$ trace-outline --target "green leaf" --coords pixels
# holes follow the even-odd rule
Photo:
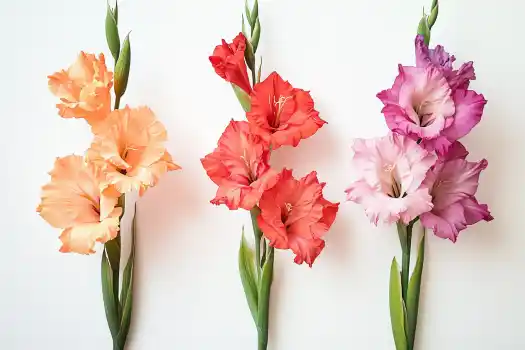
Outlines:
[[[261,32],[261,27],[259,19],[257,19],[253,31],[252,36],[251,43],[253,47],[253,52],[255,53],[257,50],[260,38]]]
[[[425,233],[423,233],[418,249],[418,257],[408,286],[407,301],[408,327],[408,341],[409,349],[413,349],[417,325],[418,310],[419,304],[420,291],[424,260],[425,248]]]
[[[246,17],[248,21],[249,24],[252,25],[251,22],[252,24],[252,17],[251,13],[249,9],[248,2],[249,1],[245,0],[245,11]]]
[[[418,26],[418,30],[417,32],[418,34],[423,36],[425,44],[428,46],[430,41],[430,29],[428,23],[428,21],[426,15],[423,15],[423,16],[420,21]]]
[[[118,59],[120,48],[120,41],[117,23],[118,11],[117,7],[115,8],[115,12],[112,11],[108,3],[106,16],[105,23],[105,29],[107,44],[116,62]]]
[[[124,94],[126,90],[128,82],[130,69],[131,51],[130,47],[129,32],[124,40],[122,49],[120,53],[119,57],[115,66],[114,79],[114,87],[116,96],[120,99]]]
[[[231,84],[235,93],[236,96],[242,107],[245,112],[249,112],[251,108],[251,101],[250,97],[246,92],[236,85],[235,84]]]
[[[255,267],[255,258],[253,250],[249,247],[244,234],[244,227],[243,227],[238,259],[240,275],[245,294],[254,322],[257,324],[258,308],[258,294],[257,277]]]
[[[273,279],[274,255],[274,248],[269,246],[268,255],[262,269],[261,282],[260,280],[259,291],[258,318],[257,325],[259,336],[259,349],[266,349],[268,337],[269,314],[270,298],[271,287]]]
[[[135,207],[135,214],[133,218],[131,231],[131,250],[129,258],[123,273],[123,277],[120,304],[121,302],[122,313],[120,323],[120,330],[118,334],[118,341],[123,347],[126,341],[131,322],[133,299],[133,278],[134,264],[135,248],[136,226],[136,205]]]
[[[392,328],[396,349],[397,350],[407,350],[407,344],[405,328],[405,308],[402,296],[400,274],[395,256],[391,264],[390,275],[389,295],[390,315]]]
[[[113,272],[110,266],[109,260],[106,254],[105,248],[102,254],[101,269],[101,273],[102,289],[105,312],[109,328],[113,338],[118,335],[119,329],[119,321],[118,308],[117,304],[118,302],[115,298],[113,288],[114,288],[114,284],[119,282],[113,280]]]
[[[256,83],[260,83],[261,78],[262,62],[263,64],[262,56],[260,59],[260,62],[258,70]]]

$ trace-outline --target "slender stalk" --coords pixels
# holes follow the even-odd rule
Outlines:
[[[255,66],[253,70],[251,70],[252,82],[252,86],[255,86],[256,84],[256,71]]]
[[[412,231],[414,222],[411,222],[407,225],[398,222],[397,224],[398,234],[402,251],[402,264],[401,275],[402,297],[406,304],[407,298],[407,293],[409,281],[410,269],[411,250],[412,236]]]
[[[261,250],[260,252],[261,244],[262,232],[259,227],[257,223],[257,217],[260,213],[260,209],[256,206],[250,210],[250,212],[254,234],[255,244],[255,257],[257,273],[257,276],[260,280],[261,274]]]
[[[114,110],[115,110],[119,109],[120,103],[120,98],[122,98],[118,95],[116,95],[115,100],[114,106]]]

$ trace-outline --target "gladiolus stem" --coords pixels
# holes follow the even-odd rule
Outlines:
[[[255,257],[257,273],[257,276],[260,280],[261,269],[262,265],[261,264],[261,246],[262,232],[259,227],[257,223],[257,217],[260,213],[260,209],[256,206],[250,211],[251,216],[253,231],[254,231],[255,247]]]
[[[256,84],[256,70],[255,68],[251,70],[252,80],[252,86],[255,86]]]
[[[114,111],[115,110],[119,109],[120,101],[120,96],[116,95],[114,107]]]
[[[398,228],[398,233],[401,246],[402,250],[402,265],[401,276],[402,294],[403,300],[406,301],[409,278],[410,261],[411,253],[412,231],[414,222],[412,222],[406,225],[399,223],[397,224]]]

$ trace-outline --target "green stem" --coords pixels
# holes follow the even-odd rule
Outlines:
[[[121,96],[120,98],[120,96],[116,94],[114,106],[114,110],[115,110],[119,109],[120,103]]]
[[[406,305],[407,297],[407,293],[409,281],[410,260],[411,256],[411,247],[412,235],[413,221],[407,225],[398,222],[397,224],[398,234],[402,250],[402,262],[401,279],[402,293],[402,297]]]
[[[252,80],[252,86],[255,86],[256,84],[256,71],[255,66],[254,64],[254,68],[255,69],[251,70]]]
[[[115,340],[113,343],[113,350],[123,350],[124,348],[124,346],[122,346],[118,343],[119,342]]]
[[[258,305],[258,319],[257,323],[258,339],[258,350],[266,350],[268,343],[269,317],[270,297],[271,287],[273,279],[274,253],[274,248],[270,246],[268,249],[268,253],[267,260],[264,265],[260,281]]]
[[[259,227],[257,223],[257,218],[260,213],[260,209],[256,206],[250,210],[250,212],[254,234],[255,244],[255,258],[258,278],[260,278],[261,272],[261,254],[260,250],[261,246],[262,232]]]

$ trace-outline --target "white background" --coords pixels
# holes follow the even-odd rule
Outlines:
[[[298,177],[316,168],[322,181],[328,182],[324,195],[330,200],[342,202],[337,220],[328,235],[325,249],[312,268],[294,265],[292,253],[279,251],[277,255],[271,307],[270,350],[327,349],[394,350],[390,328],[387,285],[390,261],[400,250],[394,227],[372,228],[359,205],[344,202],[344,190],[353,179],[349,147],[351,138],[381,136],[387,131],[375,93],[392,85],[398,63],[413,64],[413,40],[423,6],[430,7],[431,0],[300,0],[262,0],[260,6],[262,33],[259,52],[264,56],[264,76],[275,70],[294,85],[311,91],[322,117],[330,123],[298,147],[279,150],[272,160],[273,165],[292,167]],[[131,30],[132,64],[128,91],[123,101],[133,106],[148,104],[168,128],[170,139],[167,147],[184,170],[167,176],[140,201],[134,316],[127,349],[238,350],[256,349],[256,332],[239,282],[236,259],[242,224],[249,225],[249,214],[208,204],[216,189],[201,167],[199,159],[212,150],[230,118],[243,119],[243,114],[228,84],[216,76],[207,58],[222,37],[229,41],[239,32],[243,0],[125,0],[120,9],[121,33]],[[99,278],[100,257],[59,254],[58,231],[47,225],[35,212],[41,186],[46,183],[55,157],[84,151],[90,143],[89,129],[83,121],[59,119],[54,106],[57,100],[47,90],[47,75],[71,64],[80,50],[105,53],[111,66],[104,33],[105,2],[80,0],[13,0],[0,3],[2,140],[2,173],[0,281],[0,348],[4,350],[75,350],[110,349],[111,342],[104,315]],[[441,43],[461,61],[474,60],[478,79],[472,86],[489,100],[482,121],[464,141],[474,161],[486,157],[490,167],[482,174],[478,200],[489,205],[496,220],[480,224],[462,233],[456,245],[429,235],[416,348],[427,350],[488,350],[525,348],[525,236],[523,232],[525,155],[524,146],[523,82],[525,78],[523,36],[524,2],[516,1],[443,0],[432,43]]]

